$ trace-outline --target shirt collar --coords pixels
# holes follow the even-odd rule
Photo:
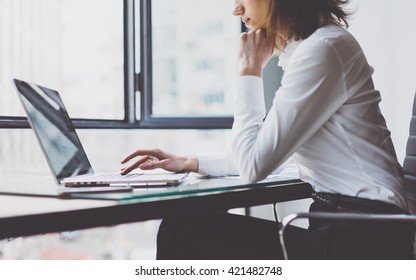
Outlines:
[[[298,46],[302,41],[303,40],[298,40],[296,41],[290,41],[287,45],[283,51],[279,56],[279,60],[278,65],[279,66],[283,68],[284,71],[285,69],[289,63],[292,56],[294,52]]]

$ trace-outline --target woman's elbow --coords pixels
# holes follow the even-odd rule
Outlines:
[[[248,184],[250,183],[254,183],[262,180],[266,178],[268,174],[266,174],[260,170],[259,169],[259,168],[252,164],[245,164],[241,166],[240,165],[239,172],[240,176],[243,182]]]

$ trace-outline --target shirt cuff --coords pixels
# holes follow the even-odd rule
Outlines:
[[[234,167],[232,162],[230,162],[230,156],[226,151],[222,153],[217,153],[209,155],[197,155],[198,161],[198,173],[202,175],[221,176],[235,175],[238,173]]]

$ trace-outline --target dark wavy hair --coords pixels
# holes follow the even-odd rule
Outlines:
[[[266,28],[270,36],[275,37],[275,47],[278,52],[283,50],[286,46],[289,40],[297,40],[306,39],[320,27],[330,23],[334,23],[348,28],[348,17],[352,14],[346,11],[344,6],[350,2],[350,0],[270,0],[270,12],[268,20],[268,25]]]

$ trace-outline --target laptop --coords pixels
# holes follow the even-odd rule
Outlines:
[[[90,192],[113,191],[128,191],[134,188],[165,187],[180,185],[186,179],[187,173],[165,173],[139,172],[123,175],[118,173],[108,174],[95,174],[87,156],[82,146],[73,124],[69,116],[59,93],[55,90],[20,80],[14,79],[14,81],[19,97],[27,115],[29,122],[35,134],[57,183],[66,192]]]

